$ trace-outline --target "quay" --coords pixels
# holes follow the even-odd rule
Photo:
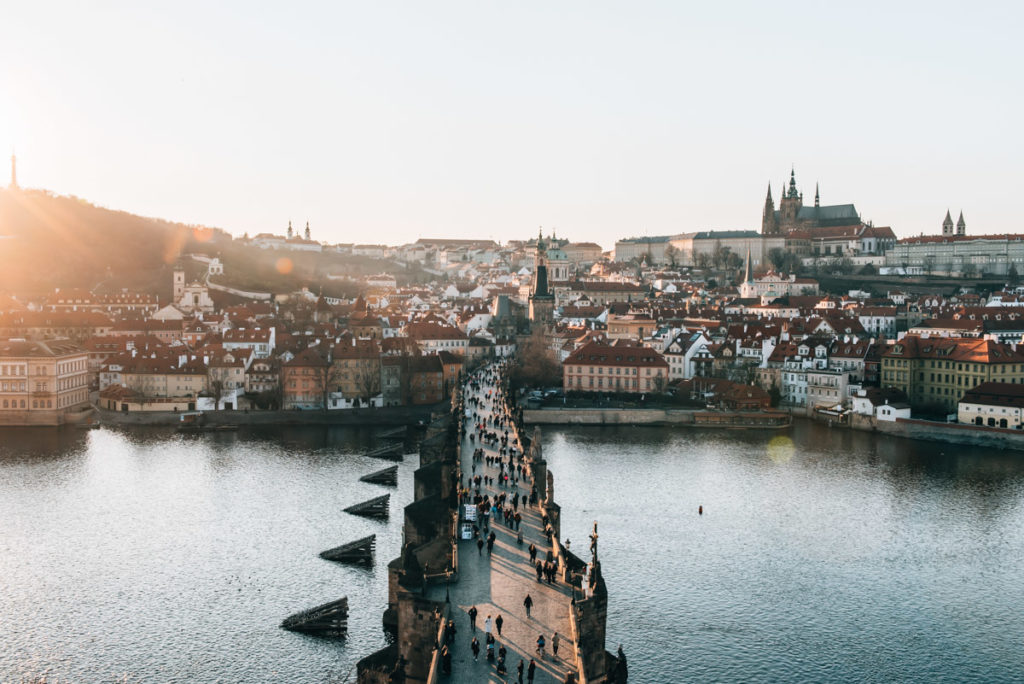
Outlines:
[[[693,427],[703,428],[768,429],[783,429],[792,426],[792,416],[787,411],[718,411],[683,409],[641,408],[571,408],[552,407],[546,408],[524,409],[523,416],[525,425],[634,425]]]
[[[594,684],[627,682],[628,670],[622,647],[613,656],[605,647],[608,593],[599,562],[597,522],[590,537],[589,562],[578,557],[561,541],[560,508],[555,500],[554,477],[543,458],[539,428],[528,438],[524,435],[522,415],[509,404],[503,367],[494,364],[468,377],[453,397],[450,413],[435,415],[420,446],[421,464],[414,477],[415,501],[404,510],[404,544],[401,555],[389,564],[389,596],[383,624],[394,633],[394,643],[360,660],[357,669],[360,684],[518,681],[517,668],[522,660],[525,672],[533,661],[536,684],[572,682]],[[522,518],[518,526],[477,516],[480,499],[492,503],[504,495],[506,507],[514,494],[527,500],[515,508]],[[529,546],[535,546],[537,560],[553,565],[552,582],[541,581],[530,559]],[[514,459],[506,453],[504,460],[510,482],[503,486],[499,461],[504,439],[506,448],[516,447]],[[489,659],[484,625],[492,624],[494,659]],[[474,635],[479,640],[480,654],[475,660],[470,646]],[[547,642],[543,659],[536,650],[539,635]],[[498,671],[498,652],[505,648],[504,674]],[[560,643],[557,656],[551,651],[556,632]],[[533,601],[529,616],[523,601],[528,594]],[[475,631],[468,614],[476,608]],[[484,542],[493,534],[493,549]],[[523,473],[508,466],[514,460]],[[490,432],[497,439],[480,438]]]

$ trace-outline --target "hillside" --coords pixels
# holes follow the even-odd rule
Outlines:
[[[400,284],[421,283],[434,278],[417,266],[401,266],[390,260],[357,257],[328,250],[321,252],[286,252],[261,249],[231,236],[222,230],[182,224],[99,207],[77,197],[55,195],[45,191],[0,189],[0,291],[28,294],[52,292],[54,288],[80,288],[97,292],[128,289],[160,296],[162,302],[170,297],[172,266],[181,259],[189,279],[202,279],[206,268],[186,255],[201,254],[221,258],[226,272],[215,279],[219,283],[243,289],[284,293],[305,287],[328,296],[352,298],[359,292],[359,278],[386,270],[396,276]],[[327,277],[347,276],[354,280],[338,280]]]
[[[6,190],[0,190],[0,276],[0,290],[27,292],[52,291],[54,287],[102,288],[107,283],[156,294],[164,294],[170,283],[170,268],[182,253],[213,247],[216,243],[230,242],[230,236],[219,230],[170,222],[102,208],[75,197],[61,196],[38,190]]]

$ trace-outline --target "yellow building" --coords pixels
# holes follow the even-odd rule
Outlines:
[[[57,339],[41,341],[28,341],[21,339],[11,339],[0,342],[0,425],[59,425],[73,420],[89,408],[88,365],[88,354],[83,348],[66,339]]]
[[[656,320],[644,314],[632,313],[625,314],[609,314],[607,322],[607,337],[611,340],[621,339],[632,340],[642,340],[652,335],[656,328]]]
[[[331,369],[329,375],[330,390],[339,392],[347,399],[368,399],[379,394],[381,390],[380,374],[381,370],[381,350],[378,340],[373,338],[368,339],[349,338],[341,340],[333,349],[331,356]]]
[[[948,413],[956,412],[958,403],[965,393],[984,382],[1024,383],[1024,351],[1015,350],[1009,345],[978,338],[924,338],[908,334],[882,355],[881,380],[882,387],[894,387],[904,391],[915,408],[929,407],[940,408]]]

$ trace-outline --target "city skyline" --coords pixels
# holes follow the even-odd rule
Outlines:
[[[0,150],[18,152],[19,184],[84,198],[101,206],[252,235],[310,223],[314,240],[403,244],[421,237],[489,237],[499,241],[533,236],[538,225],[578,241],[595,241],[608,250],[618,238],[709,230],[758,229],[767,183],[777,190],[794,166],[799,187],[809,198],[820,183],[823,204],[854,203],[865,220],[891,227],[899,237],[939,233],[946,210],[964,213],[971,234],[1016,233],[1014,198],[1021,179],[1015,160],[1024,149],[1014,124],[1024,110],[1020,93],[1005,87],[1022,55],[1011,34],[1021,11],[1014,6],[971,10],[939,5],[926,16],[910,8],[886,8],[883,22],[868,7],[856,12],[794,3],[781,8],[685,8],[650,2],[627,13],[591,3],[558,8],[443,5],[347,6],[240,12],[238,6],[201,12],[196,4],[165,13],[131,6],[105,9],[17,7],[6,16],[7,37],[0,49]]]

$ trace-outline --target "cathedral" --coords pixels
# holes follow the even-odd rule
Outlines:
[[[816,230],[826,228],[860,227],[862,223],[860,217],[853,204],[821,206],[817,185],[815,194],[813,207],[803,205],[803,194],[796,189],[795,171],[791,171],[788,188],[784,185],[778,208],[776,210],[769,185],[762,220],[762,234],[768,236],[786,236],[794,232],[807,232],[813,234]]]

